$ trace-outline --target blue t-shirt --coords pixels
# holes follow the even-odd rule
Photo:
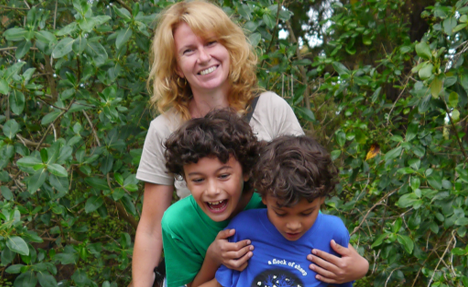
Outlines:
[[[236,230],[235,235],[228,241],[235,242],[246,239],[250,239],[255,249],[246,269],[241,272],[229,269],[222,265],[216,273],[216,280],[224,287],[238,286],[247,287],[266,287],[281,286],[285,287],[322,286],[329,286],[329,284],[319,281],[314,277],[318,274],[308,268],[311,263],[306,257],[315,248],[339,256],[330,246],[330,242],[333,238],[341,246],[348,246],[349,234],[341,219],[335,216],[319,213],[314,225],[297,241],[290,241],[283,237],[270,221],[267,216],[267,209],[257,209],[242,212],[231,221],[227,228]],[[348,287],[352,286],[352,282],[339,285]]]

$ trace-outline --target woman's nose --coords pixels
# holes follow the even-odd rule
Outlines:
[[[211,59],[211,55],[209,53],[206,49],[206,47],[205,49],[204,47],[200,49],[199,55],[198,59],[199,63],[203,63],[207,62]]]

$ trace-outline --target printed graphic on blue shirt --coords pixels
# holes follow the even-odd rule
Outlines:
[[[276,269],[272,269],[264,271],[255,277],[250,287],[304,287],[303,281],[295,274],[287,269],[278,268]]]

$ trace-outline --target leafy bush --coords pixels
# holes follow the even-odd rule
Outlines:
[[[341,182],[336,196],[327,202],[326,211],[341,216],[352,233],[351,241],[372,264],[368,276],[357,282],[355,286],[468,286],[466,228],[468,224],[467,119],[468,68],[464,62],[468,48],[468,1],[438,0],[430,7],[423,1],[376,0],[370,1],[316,1],[334,13],[331,19],[322,20],[319,32],[324,44],[309,48],[304,34],[298,34],[295,18],[302,19],[312,5],[309,1],[296,1],[305,8],[293,16],[286,3],[270,1],[226,1],[218,2],[242,24],[260,55],[259,84],[286,98],[307,130],[327,145],[341,171]],[[0,191],[0,258],[1,286],[72,286],[123,286],[130,281],[130,264],[135,230],[140,212],[143,187],[135,178],[147,127],[155,115],[148,106],[149,95],[145,88],[148,71],[149,45],[155,16],[172,1],[119,1],[114,2],[57,0],[33,3],[14,0],[1,2],[0,51]],[[423,23],[422,38],[415,37],[412,17]],[[288,32],[287,39],[278,39],[280,29]]]

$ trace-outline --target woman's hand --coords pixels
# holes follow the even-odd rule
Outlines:
[[[365,276],[369,268],[369,264],[367,260],[357,253],[357,252],[349,243],[348,248],[343,247],[335,242],[333,239],[330,244],[333,250],[342,256],[341,258],[331,254],[315,249],[312,250],[312,254],[307,255],[307,259],[314,263],[309,266],[309,268],[317,273],[316,278],[323,282],[331,284],[340,284],[350,282],[361,278]]]
[[[235,243],[227,241],[227,239],[235,234],[235,229],[227,229],[219,232],[215,239],[209,247],[207,251],[207,256],[211,256],[213,260],[217,261],[220,265],[222,264],[226,266],[227,268],[235,270],[240,271],[244,270],[248,265],[248,261],[252,256],[254,247],[250,245],[251,241],[249,240],[243,240]]]

